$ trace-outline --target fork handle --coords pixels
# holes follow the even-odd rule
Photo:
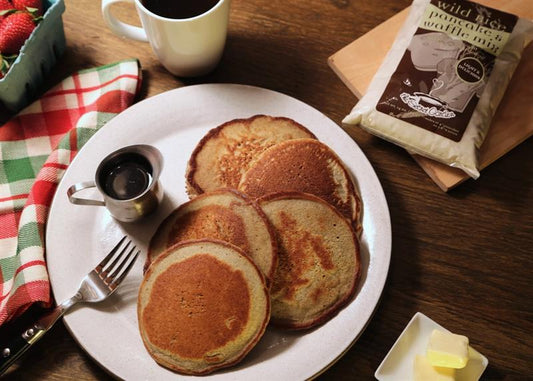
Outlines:
[[[43,336],[46,331],[43,327],[40,327],[36,322],[32,327],[27,329],[21,334],[10,340],[6,345],[1,347],[0,358],[0,376],[19,358],[37,341]]]
[[[66,311],[69,308],[77,301],[74,297],[59,305],[54,309],[43,316],[37,322],[27,329],[21,334],[12,339],[5,345],[0,346],[0,376],[37,341],[45,334]]]

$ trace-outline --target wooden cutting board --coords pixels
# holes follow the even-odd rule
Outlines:
[[[522,59],[511,81],[504,97],[493,119],[491,127],[480,151],[480,170],[486,167],[528,138],[533,135],[533,51],[533,42],[526,50]],[[410,8],[407,8],[329,57],[328,64],[352,92],[359,98],[364,94],[389,49],[408,14]],[[469,178],[463,171],[445,165],[417,155],[413,155],[414,159],[443,191],[448,191]],[[529,0],[477,0],[478,3],[512,13],[524,18],[533,19],[533,2]]]

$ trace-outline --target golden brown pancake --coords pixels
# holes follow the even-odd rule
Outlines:
[[[296,139],[279,143],[265,151],[258,159],[254,161],[243,177],[239,185],[239,189],[250,196],[258,198],[271,193],[292,191],[309,193],[321,198],[337,208],[341,213],[352,222],[357,232],[360,231],[361,202],[350,174],[338,156],[325,144],[313,139]]]
[[[223,241],[200,240],[183,242],[172,247],[156,259],[146,273],[140,287],[138,302],[138,319],[142,340],[149,353],[159,365],[185,374],[202,375],[239,362],[255,345],[264,333],[269,320],[269,297],[264,278],[255,264],[236,247]]]
[[[231,243],[243,250],[258,266],[266,278],[269,285],[277,264],[277,246],[273,235],[273,231],[264,213],[254,200],[252,200],[242,193],[232,189],[220,189],[212,192],[205,193],[188,202],[181,205],[166,218],[159,226],[150,242],[145,269],[159,255],[171,246],[181,241],[204,238],[217,239]]]
[[[279,248],[279,262],[271,288],[271,320],[273,324],[290,329],[306,329],[325,322],[347,304],[355,292],[360,274],[360,259],[358,239],[352,226],[335,208],[318,197],[308,194],[293,192],[266,195],[259,202],[275,229]]]
[[[263,115],[257,115],[247,119],[237,119],[229,121],[209,131],[198,144],[190,157],[186,173],[186,179],[187,191],[190,197],[209,191],[224,187],[237,188],[242,176],[248,168],[250,162],[268,148],[282,141],[299,138],[315,138],[314,134],[302,125],[291,119],[283,117],[275,117]]]

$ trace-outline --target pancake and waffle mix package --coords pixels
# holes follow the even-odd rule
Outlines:
[[[409,15],[367,91],[343,122],[350,125],[358,125],[371,133],[403,147],[409,151],[461,169],[474,178],[479,177],[478,160],[478,151],[487,133],[493,116],[527,45],[533,40],[533,22],[501,11],[463,0],[414,0]]]

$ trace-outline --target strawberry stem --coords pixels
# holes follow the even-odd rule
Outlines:
[[[10,9],[0,10],[0,17],[3,16],[5,16],[9,14],[14,13],[17,11],[14,7],[13,9]]]

